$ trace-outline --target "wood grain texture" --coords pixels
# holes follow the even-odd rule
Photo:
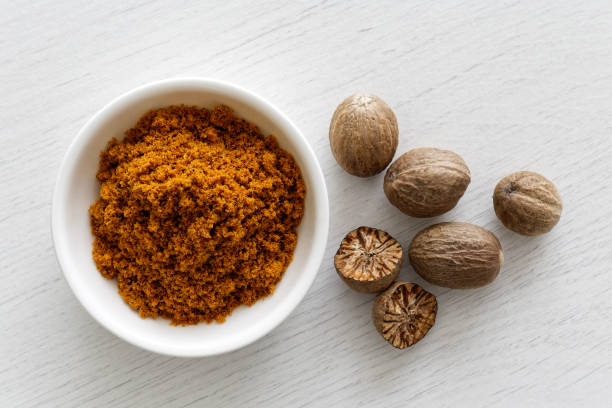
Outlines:
[[[0,91],[0,181],[0,304],[1,322],[0,407],[195,406],[418,406],[460,407],[499,406],[606,407],[612,399],[612,277],[610,269],[612,215],[610,178],[612,171],[612,3],[606,0],[553,1],[265,2],[161,2],[44,0],[0,2]],[[235,82],[266,97],[291,117],[306,135],[319,158],[328,184],[332,215],[327,253],[312,289],[288,319],[265,338],[237,352],[206,359],[168,358],[137,349],[102,329],[77,302],[55,262],[49,228],[51,191],[62,156],[83,123],[114,96],[152,80],[184,75],[214,77]],[[399,278],[418,283],[438,297],[439,309],[436,324],[423,340],[410,350],[395,350],[379,337],[370,320],[373,295],[354,293],[335,275],[332,258],[343,235],[357,226],[368,225],[386,230],[406,247],[418,230],[437,221],[469,221],[491,230],[501,239],[506,261],[497,280],[485,288],[467,291],[443,289],[422,282],[406,261]],[[429,146],[453,150],[466,159],[473,180],[457,207],[445,215],[427,220],[410,219],[388,203],[382,191],[382,174],[368,180],[350,176],[335,163],[328,146],[328,125],[336,105],[355,91],[379,94],[397,114],[400,132],[398,155],[412,148]],[[543,174],[557,185],[565,203],[560,223],[548,234],[530,239],[510,232],[495,218],[491,196],[496,183],[505,175],[525,168]]]

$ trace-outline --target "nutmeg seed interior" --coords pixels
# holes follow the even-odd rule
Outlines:
[[[374,325],[379,333],[394,347],[402,349],[413,345],[422,339],[434,325],[438,308],[436,298],[417,284],[405,282],[396,282],[388,289],[375,298],[372,315]]]
[[[334,259],[334,265],[338,274],[347,285],[358,292],[375,293],[385,289],[397,278],[402,264],[403,251],[400,243],[384,231],[374,228],[363,226],[348,233],[342,241]]]

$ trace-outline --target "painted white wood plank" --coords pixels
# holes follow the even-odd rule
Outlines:
[[[408,403],[442,406],[609,406],[612,396],[612,280],[609,269],[612,246],[612,192],[609,179],[612,173],[612,4],[607,1],[527,1],[297,2],[125,2],[38,1],[0,3],[0,144],[0,279],[1,336],[0,405],[4,407],[57,406],[363,406],[399,406]],[[149,81],[182,75],[209,76],[236,82],[268,98],[295,121],[312,143],[327,179],[332,213],[329,245],[318,277],[305,299],[283,324],[259,342],[231,354],[202,359],[178,359],[151,354],[124,343],[96,324],[75,300],[55,261],[49,230],[50,199],[57,169],[68,144],[91,115],[116,95]],[[371,296],[351,292],[335,275],[331,259],[343,234],[361,224],[386,229],[406,247],[418,229],[440,220],[465,220],[491,229],[501,240],[507,260],[500,276],[492,285],[474,291],[454,291],[425,284],[407,264],[400,278],[418,282],[438,297],[440,309],[436,325],[424,340],[408,351],[395,351],[379,337],[370,323]],[[438,146],[461,153],[472,171],[472,183],[456,209],[432,220],[411,220],[389,205],[382,192],[382,175],[365,180],[350,176],[337,166],[328,148],[327,129],[334,108],[349,94],[362,91],[377,93],[395,110],[401,127],[398,154],[413,147]],[[503,228],[492,211],[491,193],[498,179],[521,168],[541,172],[558,184],[566,206],[560,223],[550,234],[535,238],[520,237]]]

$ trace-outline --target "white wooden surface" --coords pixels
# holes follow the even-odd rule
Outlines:
[[[2,1],[0,7],[0,280],[0,407],[65,406],[208,406],[449,406],[609,407],[612,403],[612,208],[612,3],[608,1],[552,1],[267,2],[144,2]],[[155,355],[126,344],[98,325],[76,301],[55,261],[49,229],[50,199],[58,166],[70,141],[89,117],[116,95],[152,80],[184,75],[209,76],[235,82],[263,95],[289,115],[308,137],[320,161],[328,183],[332,218],[326,255],[313,288],[291,316],[267,337],[237,352],[206,359],[181,359]],[[363,224],[385,229],[407,246],[418,229],[440,220],[462,220],[482,225],[499,235],[507,261],[498,279],[488,287],[469,291],[453,291],[423,284],[438,297],[440,309],[435,327],[423,341],[411,349],[399,352],[383,342],[370,323],[371,296],[353,293],[336,277],[331,260],[340,240],[348,230]],[[364,180],[350,176],[336,165],[328,147],[327,130],[333,109],[345,96],[358,91],[374,92],[387,101],[399,117],[400,143],[398,154],[416,146],[438,146],[460,153],[472,169],[472,183],[456,209],[434,220],[411,220],[387,203],[382,192],[382,176]],[[566,206],[559,225],[549,234],[536,238],[520,237],[504,229],[492,211],[491,193],[498,179],[521,168],[541,172],[558,184]],[[407,264],[400,278],[424,284]]]

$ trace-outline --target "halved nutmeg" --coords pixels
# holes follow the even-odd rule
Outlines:
[[[386,289],[397,277],[401,268],[403,251],[400,243],[384,231],[374,228],[363,226],[348,233],[342,241],[334,259],[334,265],[338,274],[349,287],[356,291],[366,293],[375,293]]]
[[[425,290],[417,284],[405,282],[397,282],[375,298],[372,315],[374,325],[379,333],[393,346],[401,349],[411,346],[421,340],[428,332],[434,324],[438,308],[435,296]]]

